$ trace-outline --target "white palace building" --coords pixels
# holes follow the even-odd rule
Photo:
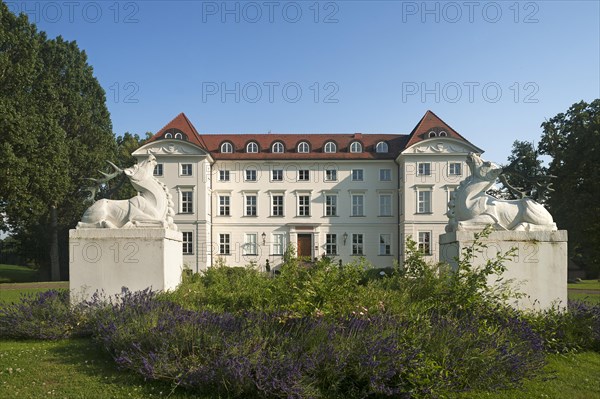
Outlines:
[[[391,267],[396,260],[402,263],[405,238],[410,235],[433,262],[438,260],[438,236],[444,232],[448,199],[468,171],[465,161],[469,152],[482,153],[481,149],[472,144],[429,110],[409,134],[200,134],[182,112],[132,154],[141,161],[151,152],[159,161],[154,175],[170,188],[176,210],[175,221],[183,235],[183,262],[193,271],[201,271],[212,265],[221,257],[228,266],[242,266],[254,263],[263,268],[267,262],[274,269],[283,262],[283,256],[289,243],[295,247],[298,256],[315,259],[325,255],[346,263],[363,256],[376,267]]]

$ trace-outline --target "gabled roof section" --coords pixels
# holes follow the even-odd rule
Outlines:
[[[466,142],[475,147],[476,147],[446,123],[434,113],[432,111],[428,110],[409,135],[409,139],[406,145],[406,149],[421,141],[436,137],[447,137],[458,139]],[[445,132],[446,135],[444,136],[442,132]],[[436,133],[434,136],[432,132]]]
[[[186,115],[183,112],[178,115],[154,135],[146,142],[149,143],[158,140],[165,139],[165,134],[171,132],[182,132],[185,140],[196,145],[205,150],[207,150],[206,144],[196,129]]]

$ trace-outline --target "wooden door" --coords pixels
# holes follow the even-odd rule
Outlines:
[[[298,234],[297,249],[298,247],[297,256],[300,257],[308,257],[308,259],[312,259],[311,248],[311,235],[309,234]]]

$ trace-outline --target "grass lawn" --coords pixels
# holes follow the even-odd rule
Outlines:
[[[0,264],[0,283],[11,283],[28,282],[39,281],[38,271],[31,269],[27,267],[12,265]]]
[[[76,339],[53,342],[47,341],[0,341],[0,386],[6,397],[23,398],[44,398],[49,396],[73,399],[82,398],[136,398],[169,397],[174,399],[185,398],[214,398],[178,389],[173,390],[169,384],[150,382],[130,373],[118,371],[110,358],[102,352],[89,339]],[[587,352],[582,354],[554,355],[550,356],[545,375],[524,383],[522,388],[495,392],[474,392],[452,395],[456,399],[477,399],[482,398],[497,399],[552,398],[586,399],[600,397],[600,354]]]
[[[568,283],[569,299],[576,300],[580,300],[595,304],[600,303],[600,280],[584,280],[580,282],[576,283]]]

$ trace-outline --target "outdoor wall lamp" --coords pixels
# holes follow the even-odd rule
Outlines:
[[[348,236],[347,232],[344,232],[343,237],[343,244],[346,245],[347,240]]]
[[[262,239],[262,245],[265,245],[266,241],[266,234],[264,231],[261,235]]]

